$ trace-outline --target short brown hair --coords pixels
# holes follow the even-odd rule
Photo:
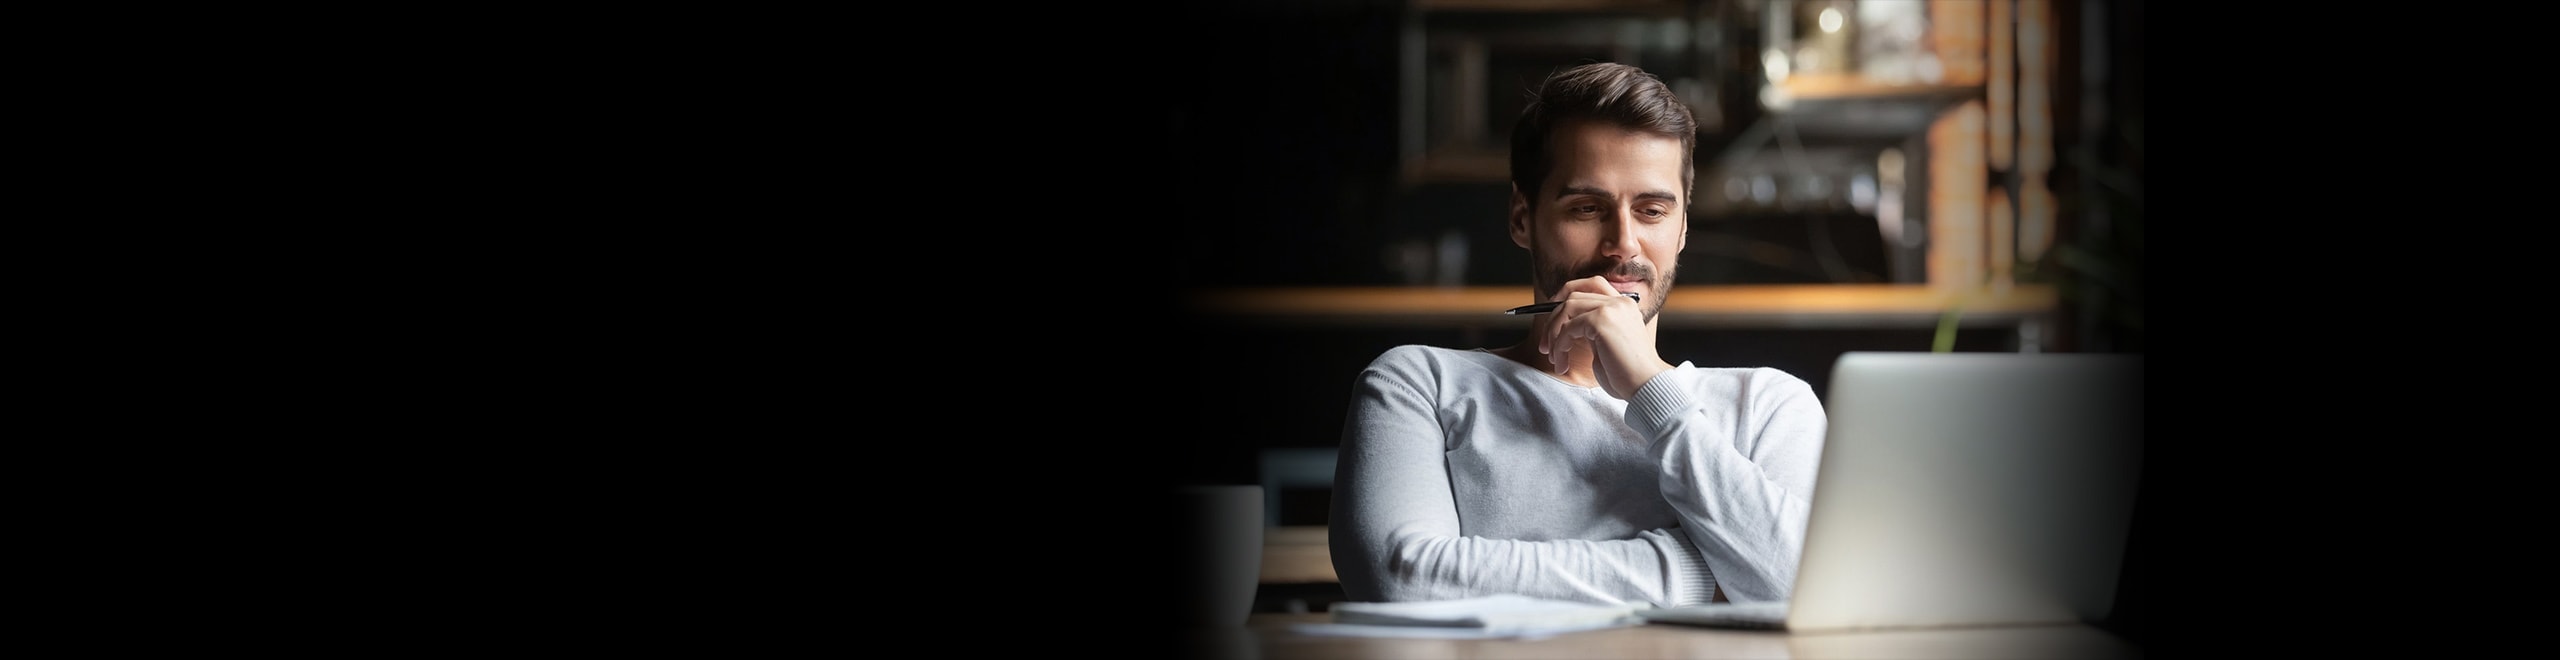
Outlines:
[[[1682,193],[1684,201],[1692,197],[1698,127],[1692,109],[1654,75],[1630,64],[1599,62],[1562,69],[1550,75],[1531,95],[1512,129],[1510,140],[1510,174],[1513,184],[1533,199],[1553,167],[1554,156],[1550,139],[1555,127],[1571,119],[1595,119],[1624,128],[1677,139],[1682,143]]]

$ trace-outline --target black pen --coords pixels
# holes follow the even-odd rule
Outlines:
[[[1563,303],[1563,301],[1540,303],[1513,308],[1503,312],[1508,315],[1548,313]],[[1640,302],[1642,296],[1637,292],[1625,292],[1620,294]]]

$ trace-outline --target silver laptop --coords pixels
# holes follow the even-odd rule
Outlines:
[[[2142,362],[2137,354],[1847,352],[1835,362],[1825,403],[1830,422],[1812,503],[1805,545],[1791,598],[1784,602],[1732,603],[1638,610],[1637,615],[1654,622],[1799,631],[2090,622],[2105,619],[2114,600],[2142,455]]]

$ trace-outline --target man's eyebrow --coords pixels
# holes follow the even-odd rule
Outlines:
[[[1577,194],[1594,196],[1614,200],[1618,198],[1613,193],[1593,187],[1566,185],[1561,188],[1557,197],[1560,198]],[[1656,191],[1649,191],[1636,194],[1637,199],[1658,199],[1671,202],[1678,202],[1678,196],[1672,193]]]

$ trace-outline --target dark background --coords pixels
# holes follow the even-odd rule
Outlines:
[[[1171,262],[1183,284],[1196,289],[1267,286],[1389,285],[1407,282],[1388,256],[1399,242],[1453,236],[1469,245],[1466,284],[1527,284],[1526,252],[1511,245],[1500,226],[1507,187],[1502,183],[1434,182],[1407,186],[1397,181],[1396,50],[1406,8],[1392,1],[1264,2],[1226,0],[1191,3],[1180,41],[1189,82],[1173,99],[1172,142],[1182,200]],[[1255,454],[1266,447],[1336,447],[1353,376],[1379,351],[1406,342],[1458,347],[1503,345],[1520,337],[1501,330],[1327,327],[1192,316],[1184,318],[1190,368],[1178,426],[1186,430],[1166,452],[1180,483],[1255,483]],[[1846,276],[1804,264],[1791,267],[1693,249],[1683,257],[1683,285],[1879,281],[1893,277],[1873,222],[1847,213],[1696,215],[1693,247],[1756,242],[1808,249],[1826,239],[1852,272]],[[1662,333],[1665,358],[1707,365],[1776,367],[1804,377],[1823,392],[1831,361],[1846,350],[1930,350],[1931,332],[1899,329],[1686,329]],[[2137,122],[2142,110],[2142,8],[2139,2],[2061,2],[2059,22],[2074,25],[2085,10],[2106,11],[2109,115]],[[2057,151],[2083,149],[2115,167],[2140,172],[2139,155],[2118,123],[2092,134],[2058,127]],[[2149,557],[2131,552],[2111,628],[2138,641],[2146,634],[2139,572]],[[2080,346],[2142,353],[2140,327],[2084,325],[2065,329]],[[1711,194],[1702,169],[1754,116],[1749,103],[1727,103],[1720,132],[1701,137],[1701,196]],[[1294,490],[1270,495],[1284,498],[1285,524],[1323,524],[1324,493]],[[2011,338],[1993,328],[1960,331],[1955,351],[2015,351]],[[2086,199],[2066,161],[2054,175],[2057,194]],[[1531,59],[1496,71],[1528,81],[1554,63]],[[1493,108],[1491,122],[1505,129],[1517,103]],[[2083,56],[2066,43],[2063,68],[2078,67]],[[1749,98],[1730,93],[1750,78],[1727,76],[1727,98]],[[2136,543],[2147,526],[2137,520]]]
[[[1396,49],[1407,19],[1405,3],[1392,0],[1298,2],[1203,0],[1184,4],[1186,20],[1178,31],[1185,82],[1171,98],[1172,187],[1180,193],[1168,260],[1181,285],[1196,290],[1267,286],[1391,285],[1409,282],[1391,258],[1396,245],[1450,236],[1469,245],[1465,284],[1528,284],[1526,252],[1510,244],[1500,225],[1508,188],[1501,182],[1398,181]],[[1250,483],[1259,448],[1334,446],[1353,375],[1382,349],[1404,343],[1491,347],[1519,339],[1501,330],[1309,327],[1192,315],[1182,319],[1195,373],[1217,380],[1197,388],[1186,427],[1216,430],[1217,438],[1176,447],[1179,482]],[[1848,213],[1694,214],[1692,249],[1683,255],[1681,285],[1883,281],[1893,276],[1873,221]],[[1899,329],[1683,329],[1662,333],[1665,357],[1710,365],[1778,367],[1806,378],[1821,391],[1831,361],[1846,350],[1929,350],[1931,332]],[[2109,116],[2136,122],[2141,115],[2141,4],[2136,2],[2056,3],[2060,23],[2074,26],[2088,9],[2108,12]],[[1753,78],[1733,72],[1722,76],[1726,100],[1720,131],[1700,138],[1701,197],[1712,193],[1703,169],[1754,117],[1751,103],[1734,101]],[[2139,172],[2138,154],[2112,124],[2093,135],[2058,125],[2057,152],[2083,150],[2115,166]],[[2140,328],[2102,323],[2059,329],[2069,337],[2048,341],[2081,350],[2142,351]],[[1754,243],[1812,252],[1817,242],[1842,260],[1845,274],[1806,263],[1735,258],[1715,251],[1714,245]],[[1958,334],[1957,350],[2015,350],[1999,330],[1967,328]],[[2073,189],[2075,172],[2065,158],[2053,176],[2058,195],[2094,196]],[[1531,60],[1502,71],[1525,85],[1554,63]],[[1514,103],[1493,108],[1489,122],[1505,129],[1519,94],[1495,92]],[[2062,68],[2078,67],[2083,57],[2065,36]]]
[[[639,421],[659,470],[560,462],[656,496],[630,512],[633,543],[592,553],[607,558],[649,553],[696,569],[681,586],[723,594],[780,590],[801,603],[847,593],[881,593],[966,607],[996,602],[1163,614],[1164,488],[1185,483],[1249,483],[1261,448],[1335,446],[1353,375],[1381,350],[1404,343],[1490,347],[1518,339],[1498,331],[1307,327],[1195,315],[1182,304],[1186,292],[1236,287],[1399,284],[1409,276],[1385,256],[1403,241],[1454,235],[1470,246],[1469,284],[1526,284],[1526,256],[1499,233],[1504,187],[1479,183],[1398,183],[1395,56],[1405,8],[1396,0],[1161,0],[1103,6],[1035,4],[982,12],[953,5],[922,14],[661,16],[633,24],[561,23],[598,41],[556,66],[516,73],[509,94],[476,113],[607,88],[626,93],[504,121],[558,157],[499,162],[510,181],[548,182],[579,154],[576,192],[616,201],[610,214],[563,201],[584,229],[523,249],[583,256],[641,276],[629,299],[595,303],[577,286],[538,289],[529,308],[613,309],[612,319],[534,345],[549,364],[584,365],[623,381],[589,417]],[[1850,349],[1928,350],[1926,330],[1839,329],[1666,331],[1662,351],[1676,363],[1775,366],[1822,385],[1832,358]],[[1820,214],[1788,217],[1693,216],[1698,232],[1804,247],[1825,226],[1855,272],[1884,273],[1871,223]],[[2139,117],[2143,98],[2142,2],[2058,2],[2057,9],[2106,11],[2113,114]],[[1837,274],[1693,252],[1683,257],[1684,284],[1835,282]],[[2143,546],[2152,496],[2145,495],[2112,629],[2147,640]],[[2139,176],[2138,136],[2113,127],[2068,140]],[[2140,353],[2143,328],[2091,325],[2068,330]],[[1752,115],[1737,101],[1700,152],[1720,149]],[[1966,329],[1957,350],[2009,350],[2002,332]],[[1288,492],[1294,522],[1314,524],[1321,497]],[[748,607],[823,626],[820,614],[758,599]],[[653,596],[659,586],[602,578],[613,593]],[[1071,634],[1106,619],[1082,618],[1042,624]],[[537,402],[572,388],[536,378]],[[2071,195],[2074,178],[2056,173],[2056,193]]]

